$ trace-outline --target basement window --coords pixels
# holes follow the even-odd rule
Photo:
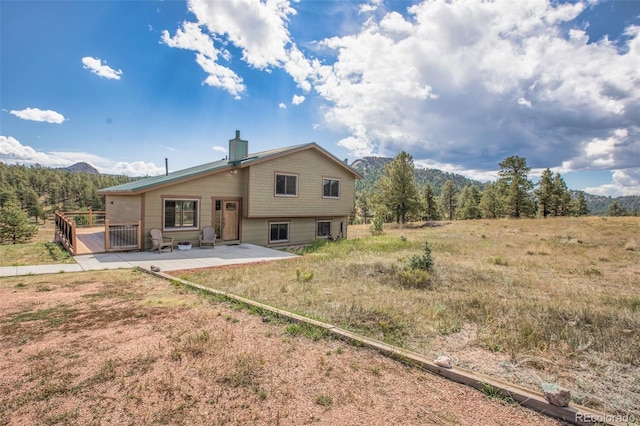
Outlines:
[[[269,223],[270,229],[269,243],[274,243],[289,242],[289,222],[281,222],[279,223]]]
[[[316,238],[325,238],[330,236],[331,232],[331,221],[327,220],[320,220],[316,222]]]

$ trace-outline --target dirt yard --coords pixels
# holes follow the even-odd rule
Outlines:
[[[143,273],[128,270],[9,278],[0,279],[0,425],[53,424],[208,424],[296,424],[366,425],[409,424],[484,424],[499,425],[560,424],[550,418],[386,358],[367,349],[352,347],[341,341],[326,338],[314,339],[290,324],[251,313],[183,289]]]

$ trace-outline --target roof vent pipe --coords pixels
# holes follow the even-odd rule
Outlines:
[[[168,175],[169,171],[168,170],[168,158],[165,158],[165,175]]]

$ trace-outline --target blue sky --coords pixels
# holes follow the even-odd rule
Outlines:
[[[499,161],[514,154],[527,158],[533,180],[547,167],[562,174],[570,188],[602,195],[640,195],[640,1],[583,1],[511,0],[341,1],[337,0],[111,1],[1,1],[0,6],[0,162],[62,167],[84,160],[102,172],[135,176],[163,174],[166,157],[171,171],[224,158],[229,140],[239,129],[251,152],[315,141],[338,157],[352,160],[369,155],[394,156],[403,149],[413,155],[416,166],[437,168],[484,181],[496,179]]]

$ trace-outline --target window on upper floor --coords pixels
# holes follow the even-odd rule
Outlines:
[[[275,196],[297,196],[298,192],[297,175],[283,174],[275,174]]]
[[[340,198],[340,179],[324,178],[323,181],[323,198]]]
[[[199,200],[195,199],[164,199],[163,222],[165,230],[178,229],[194,229],[198,228],[199,209]]]

